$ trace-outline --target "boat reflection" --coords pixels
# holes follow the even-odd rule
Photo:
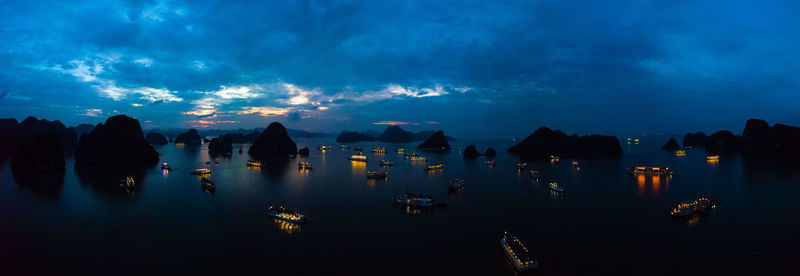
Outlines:
[[[289,234],[292,234],[297,233],[302,231],[303,224],[291,222],[288,221],[275,218],[271,218],[272,221],[283,231]]]
[[[669,184],[671,177],[663,177],[656,175],[649,176],[641,174],[636,176],[637,194],[640,197],[645,197],[648,193],[648,186],[650,186],[649,191],[653,196],[659,196],[661,192],[662,188],[662,182],[664,187],[665,191],[669,189]]]

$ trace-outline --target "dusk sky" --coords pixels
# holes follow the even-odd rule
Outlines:
[[[487,137],[529,134],[542,125],[582,134],[673,133],[727,129],[740,133],[747,118],[762,118],[771,123],[800,124],[800,1],[577,1],[457,1],[251,1],[164,1],[134,2],[105,0],[76,2],[0,1],[0,118],[36,116],[71,124],[103,122],[110,115],[125,114],[139,118],[145,128],[197,127],[222,129],[262,127],[275,120],[291,128],[337,133],[343,130],[383,129],[386,124],[401,124],[409,130],[440,129],[456,137]]]

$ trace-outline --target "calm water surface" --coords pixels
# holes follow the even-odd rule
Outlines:
[[[205,273],[244,274],[428,274],[514,275],[498,243],[504,230],[516,231],[541,263],[535,274],[545,275],[582,274],[800,274],[800,168],[762,168],[756,164],[746,164],[737,156],[724,156],[718,163],[707,163],[701,150],[690,150],[684,158],[658,150],[660,144],[624,145],[625,155],[620,158],[579,160],[583,168],[574,171],[566,157],[555,163],[531,163],[529,167],[542,171],[542,183],[532,182],[527,172],[516,172],[517,157],[504,153],[511,142],[456,142],[454,149],[473,143],[482,151],[491,146],[499,151],[497,167],[486,167],[483,158],[465,162],[457,149],[445,154],[426,153],[433,163],[445,163],[445,169],[434,174],[423,171],[424,164],[412,164],[392,150],[401,146],[411,150],[416,144],[354,143],[367,151],[378,144],[387,148],[385,156],[365,152],[371,160],[366,164],[346,160],[352,151],[335,149],[322,153],[314,148],[321,144],[335,145],[332,139],[297,139],[298,146],[312,148],[309,158],[298,158],[260,170],[247,169],[247,145],[235,145],[233,157],[211,165],[205,146],[180,148],[173,145],[157,146],[162,162],[169,162],[174,169],[167,173],[158,168],[135,171],[115,170],[74,171],[71,156],[67,161],[68,170],[63,177],[18,177],[11,174],[9,161],[0,166],[0,274],[69,272],[82,274]],[[724,201],[708,215],[675,220],[666,214],[675,204],[701,196]],[[436,200],[447,203],[447,208],[420,210],[393,206],[391,196],[405,191],[432,194]],[[270,203],[303,210],[310,222],[301,226],[272,219],[264,214]],[[633,177],[623,169],[638,163],[671,166],[677,173],[672,177]],[[217,185],[216,193],[202,192],[198,179],[187,172],[206,165],[214,171],[211,178]],[[365,171],[376,169],[380,158],[395,161],[387,180],[367,181]],[[133,194],[119,189],[118,180],[132,174],[138,185]],[[462,176],[467,184],[461,193],[449,193],[447,181]],[[552,194],[545,185],[554,180],[566,185],[566,195]],[[311,172],[297,171],[297,161],[310,161],[315,167]]]

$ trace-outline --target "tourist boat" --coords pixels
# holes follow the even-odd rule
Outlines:
[[[560,184],[556,182],[553,182],[549,183],[549,189],[553,191],[558,193],[562,193],[565,192],[565,188]]]
[[[201,181],[201,188],[206,191],[213,192],[215,191],[215,185],[213,182],[206,178],[202,178]]]
[[[528,164],[526,163],[517,163],[516,166],[517,170],[522,170],[526,168]]]
[[[405,156],[408,157],[413,157],[417,156],[417,153],[415,152],[411,152],[409,153],[405,153]]]
[[[197,175],[207,175],[211,173],[211,170],[206,168],[199,168],[192,171],[191,170],[190,174]]]
[[[539,173],[537,170],[531,170],[530,172],[530,176],[535,179],[539,179],[540,178],[540,174]]]
[[[312,165],[310,163],[306,162],[299,162],[298,165],[298,169],[304,170],[308,170],[313,169]]]
[[[553,162],[559,162],[560,160],[559,156],[551,155],[550,157],[550,161]]]
[[[385,154],[386,151],[385,148],[381,147],[373,147],[372,152],[378,154]]]
[[[505,231],[501,240],[501,244],[507,256],[514,266],[520,272],[536,268],[538,267],[538,263],[537,259],[531,256],[527,248],[519,238],[512,234]]]
[[[332,146],[321,145],[317,147],[317,149],[323,151],[327,150],[332,149]]]
[[[427,165],[425,168],[425,170],[430,171],[435,170],[439,170],[443,169],[443,164],[436,164],[434,165]]]
[[[120,182],[120,187],[124,189],[131,190],[135,189],[135,187],[136,185],[134,180],[133,177],[129,176],[122,180]]]
[[[686,156],[687,152],[684,150],[677,150],[676,152],[675,150],[675,155],[678,156]]]
[[[347,158],[352,161],[367,162],[367,157],[359,152],[360,153],[354,154],[356,155],[351,155],[351,156]]]
[[[396,153],[403,154],[405,150],[404,148],[400,148],[396,150],[398,152]]]
[[[340,145],[340,150],[343,150],[350,149],[350,146],[346,145]]]
[[[393,162],[386,160],[379,160],[378,164],[380,165],[378,166],[392,166],[393,164]]]
[[[573,161],[572,164],[571,164],[573,168],[578,169],[580,168],[579,162],[577,161]]]
[[[495,160],[486,160],[485,163],[486,164],[489,166],[493,166],[497,165],[497,161]]]
[[[281,206],[275,207],[277,206],[268,206],[266,213],[270,216],[279,219],[291,222],[298,223],[303,223],[307,221],[304,215],[298,211],[287,209]]]
[[[432,196],[428,195],[415,194],[411,193],[407,193],[396,196],[394,196],[393,199],[395,203],[403,205],[419,207],[432,207],[434,204]]]
[[[702,197],[690,203],[681,203],[670,211],[670,215],[674,217],[679,217],[691,215],[700,212],[704,212],[711,208],[715,207],[719,204],[719,200],[710,200]]]
[[[706,156],[706,159],[709,161],[719,161],[719,155],[713,155],[709,156]]]
[[[248,161],[247,162],[247,166],[250,167],[261,167],[262,165],[262,163],[258,161],[254,161],[250,160]]]
[[[368,171],[367,174],[367,178],[370,179],[383,179],[387,177],[388,175],[388,173],[384,171]]]
[[[422,156],[418,156],[414,155],[415,156],[411,156],[410,159],[411,162],[427,162],[427,158]]]
[[[220,163],[220,159],[219,158],[215,158],[215,163],[218,164]]]
[[[170,168],[169,164],[165,162],[165,164],[164,162],[161,166],[161,169],[164,170],[169,171],[170,169]]]
[[[463,188],[464,186],[464,180],[460,178],[455,178],[457,179],[450,180],[449,185],[450,189],[457,190],[459,190]]]
[[[628,172],[634,175],[653,175],[657,176],[666,175],[670,175],[674,174],[669,167],[649,166],[633,166],[627,169]]]

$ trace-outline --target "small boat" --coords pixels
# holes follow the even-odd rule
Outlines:
[[[433,198],[429,195],[425,195],[409,193],[398,195],[393,197],[394,202],[401,205],[420,207],[430,207],[434,206]]]
[[[220,163],[220,159],[219,158],[215,158],[215,163],[218,164]]]
[[[317,147],[318,150],[323,151],[327,150],[332,149],[332,146],[322,145],[321,145]]]
[[[550,161],[553,162],[559,162],[560,160],[559,156],[553,155],[550,156]]]
[[[387,178],[388,174],[387,172],[383,171],[368,171],[367,174],[367,178],[370,179],[382,179]]]
[[[540,175],[538,171],[536,170],[530,170],[530,176],[535,179],[539,179],[540,177]]]
[[[425,170],[430,171],[436,170],[440,170],[443,169],[443,164],[436,164],[434,165],[427,165],[425,168]]]
[[[637,175],[654,175],[658,176],[665,175],[672,175],[674,174],[669,167],[649,166],[633,166],[626,169],[630,174]]]
[[[718,200],[711,200],[702,197],[690,203],[680,203],[674,208],[670,211],[670,215],[674,217],[681,217],[691,215],[700,212],[705,212],[712,208],[714,208],[721,202]]]
[[[207,175],[211,173],[211,170],[206,168],[199,168],[195,170],[190,172],[190,174],[197,175]]]
[[[677,150],[676,152],[675,150],[675,155],[678,156],[686,156],[687,154],[688,153],[684,150]]]
[[[250,167],[261,167],[262,165],[262,163],[258,161],[248,160],[247,162],[247,166]]]
[[[207,164],[207,165],[212,163],[210,162],[212,161],[208,161],[204,163]]]
[[[169,171],[170,169],[170,168],[169,164],[165,162],[165,163],[162,164],[161,167],[162,170]]]
[[[418,162],[422,163],[427,162],[427,158],[426,157],[413,155],[413,156],[410,157],[410,161],[413,162]]]
[[[536,268],[538,267],[538,263],[537,259],[531,256],[527,248],[521,240],[511,233],[504,232],[503,237],[501,239],[501,244],[507,256],[514,266],[520,272]]]
[[[528,164],[526,163],[517,163],[516,166],[517,170],[522,170],[526,168]]]
[[[201,181],[201,188],[206,191],[213,192],[215,191],[215,185],[213,182],[206,178],[202,178]]]
[[[417,156],[417,153],[415,152],[411,152],[409,153],[405,153],[404,156],[407,157],[413,157]]]
[[[487,160],[486,159],[485,164],[489,166],[493,166],[497,165],[497,161],[495,160]]]
[[[449,185],[450,189],[457,190],[459,190],[463,188],[464,186],[464,180],[460,178],[455,178],[457,179],[450,180]]]
[[[405,150],[404,148],[400,148],[396,150],[398,152],[396,153],[403,154]]]
[[[553,182],[549,183],[549,189],[553,191],[558,193],[562,193],[565,192],[565,188],[560,184],[556,182]]]
[[[580,168],[580,165],[578,161],[573,161],[571,164],[573,168],[578,169]]]
[[[352,161],[367,162],[367,157],[359,152],[360,153],[354,154],[356,155],[351,155],[351,156],[347,158]]]
[[[350,149],[350,146],[348,145],[340,145],[340,150],[345,150]]]
[[[133,178],[133,177],[128,176],[123,180],[120,181],[120,187],[127,190],[131,190],[135,189],[136,184]]]
[[[713,155],[709,156],[706,156],[706,159],[709,161],[719,161],[719,155]]]
[[[306,162],[299,162],[298,165],[298,169],[303,170],[308,170],[313,169],[312,165],[310,163]]]
[[[393,162],[386,160],[379,160],[378,164],[380,165],[378,166],[392,166],[393,164]]]
[[[303,223],[307,221],[304,215],[298,211],[287,209],[281,206],[269,206],[266,211],[267,215],[279,219],[291,222],[298,223]]]
[[[373,147],[372,152],[378,154],[385,154],[386,151],[385,148],[381,147]]]

